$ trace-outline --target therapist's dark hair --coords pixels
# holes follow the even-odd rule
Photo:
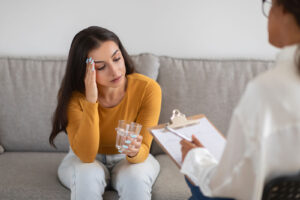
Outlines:
[[[57,97],[58,103],[52,119],[52,130],[49,139],[50,144],[55,147],[54,140],[57,135],[61,132],[66,132],[66,128],[68,123],[67,112],[68,105],[70,101],[73,92],[77,91],[85,95],[85,86],[84,81],[86,70],[86,60],[89,52],[94,49],[99,48],[103,42],[107,41],[111,41],[115,42],[118,46],[121,52],[124,59],[126,71],[126,75],[133,73],[135,71],[133,63],[130,57],[126,51],[117,35],[110,31],[104,28],[95,26],[91,26],[83,30],[76,34],[71,44],[67,61],[66,69]]]
[[[279,5],[283,6],[284,10],[287,12],[291,13],[295,18],[300,29],[300,0],[276,0],[276,3]],[[298,71],[300,75],[300,44],[298,47],[296,58],[297,65],[298,67]]]

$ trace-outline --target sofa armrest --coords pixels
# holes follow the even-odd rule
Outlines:
[[[4,153],[4,149],[0,144],[0,154]]]

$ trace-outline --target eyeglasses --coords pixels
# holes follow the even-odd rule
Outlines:
[[[269,13],[271,9],[272,5],[272,1],[270,0],[263,0],[262,3],[262,10],[265,17],[268,17],[269,15]]]

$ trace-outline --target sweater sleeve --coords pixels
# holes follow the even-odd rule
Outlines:
[[[147,128],[157,125],[159,119],[161,108],[161,102],[162,96],[161,89],[158,83],[154,81],[150,81],[152,82],[149,82],[145,90],[144,96],[143,96],[140,110],[138,114],[136,122],[142,125],[143,126],[140,133],[143,137],[143,139],[142,144],[138,153],[135,157],[128,157],[127,155],[127,160],[131,163],[140,163],[142,162],[148,157],[153,137],[152,136],[149,132]]]
[[[79,157],[81,161],[86,163],[94,161],[98,151],[100,139],[99,123],[98,108],[98,103],[91,103],[86,100],[84,96],[78,95],[73,95],[69,104],[67,113],[68,119],[68,124],[66,129],[68,134],[69,143],[74,153]]]

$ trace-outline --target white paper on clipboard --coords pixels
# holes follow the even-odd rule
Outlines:
[[[214,156],[216,160],[220,160],[224,149],[226,144],[226,140],[218,131],[208,120],[205,116],[199,119],[199,123],[189,126],[175,130],[190,138],[193,135],[195,135],[205,148]],[[179,167],[182,165],[181,158],[181,146],[180,144],[181,138],[168,131],[166,128],[161,128],[159,129],[151,129],[151,132],[155,138],[163,147],[168,153],[175,161]]]

